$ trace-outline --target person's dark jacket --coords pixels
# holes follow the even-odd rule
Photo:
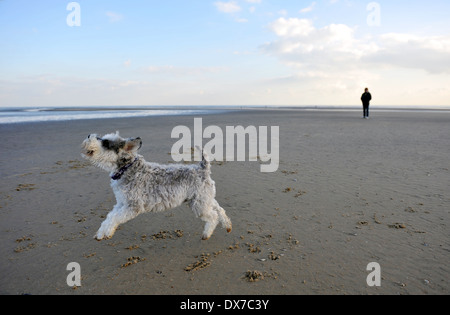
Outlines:
[[[361,100],[363,103],[363,105],[367,106],[369,105],[372,98],[371,94],[368,92],[366,92],[362,95]]]

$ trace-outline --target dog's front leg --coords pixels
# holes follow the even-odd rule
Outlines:
[[[131,211],[127,206],[118,203],[113,209],[107,216],[106,220],[102,223],[100,228],[94,237],[99,241],[106,239],[110,239],[114,234],[118,226],[134,218],[138,214],[134,211]]]

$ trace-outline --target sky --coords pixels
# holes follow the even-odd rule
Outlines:
[[[162,105],[205,105],[360,106],[360,96],[368,86],[373,96],[372,106],[418,106],[428,108],[450,107],[450,0],[415,1],[395,0],[364,1],[348,0],[158,0],[81,0],[74,2],[63,0],[0,0],[0,107],[20,107]]]

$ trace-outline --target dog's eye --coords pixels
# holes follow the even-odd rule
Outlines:
[[[90,150],[85,153],[90,156],[93,155],[94,151],[92,150]]]
[[[110,149],[110,141],[108,140],[102,140],[102,146],[107,149]]]

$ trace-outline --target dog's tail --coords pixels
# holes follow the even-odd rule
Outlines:
[[[198,146],[196,146],[196,149],[202,152],[202,161],[200,163],[200,167],[201,165],[202,169],[209,171],[210,169],[210,163],[208,154]]]

